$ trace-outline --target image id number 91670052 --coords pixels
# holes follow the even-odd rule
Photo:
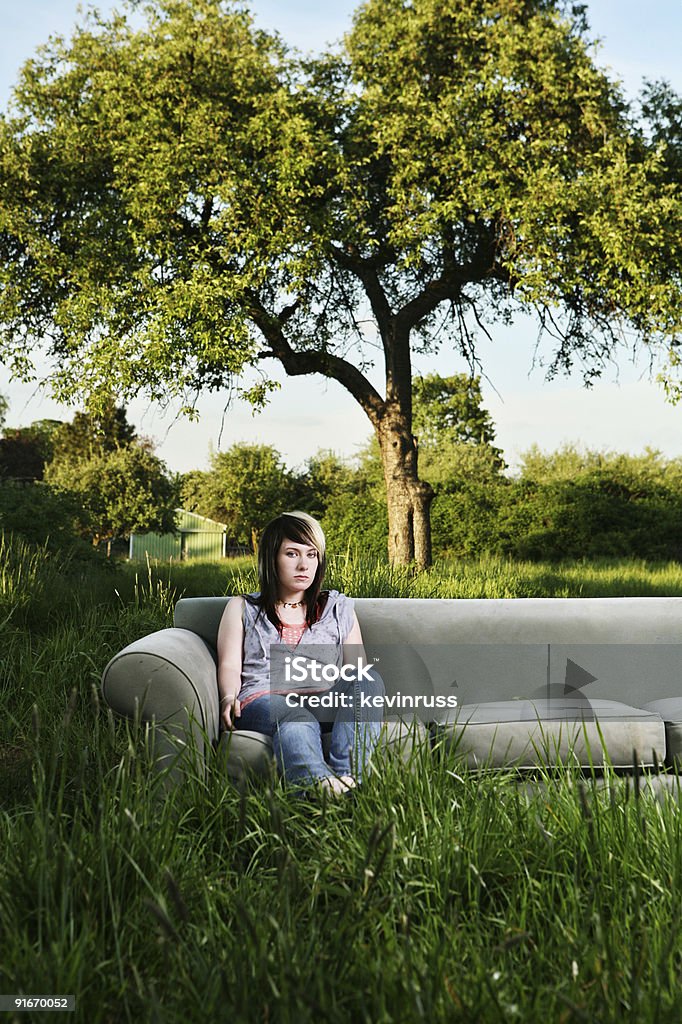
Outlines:
[[[16,1013],[31,1011],[75,1011],[75,995],[58,995],[50,994],[38,995],[14,994],[12,995],[0,995],[0,1012],[12,1011]]]

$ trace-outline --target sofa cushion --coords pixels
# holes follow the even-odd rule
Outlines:
[[[665,723],[666,741],[666,764],[677,766],[682,762],[682,696],[677,696],[655,700],[644,705],[644,709],[659,714]]]
[[[271,738],[261,733],[247,730],[234,730],[232,731],[223,731],[218,744],[217,755],[221,768],[232,782],[238,783],[248,775],[267,777],[271,774],[273,767],[273,751]]]
[[[665,759],[666,741],[664,722],[659,714],[614,701],[562,697],[554,699],[499,701],[462,706],[434,723],[434,731],[472,767],[526,767],[569,762],[585,767],[602,767],[607,762],[616,767],[632,767],[635,750],[638,765],[660,765]]]

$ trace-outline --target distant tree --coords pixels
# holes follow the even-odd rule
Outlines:
[[[239,443],[225,451],[214,453],[210,460],[210,468],[207,472],[195,471],[184,477],[181,495],[183,507],[225,523],[236,541],[251,545],[253,552],[257,551],[259,535],[269,520],[291,506],[297,492],[297,478],[284,466],[281,456],[273,447],[266,445]]]
[[[495,444],[495,427],[491,415],[484,407],[479,378],[464,374],[457,374],[447,377],[431,374],[413,380],[414,405],[413,425],[417,438],[421,476],[433,489],[435,495],[431,509],[432,542],[434,552],[441,555],[474,556],[488,549],[496,542],[498,509],[508,482],[503,473],[505,465],[501,450]]]
[[[352,495],[355,472],[349,461],[331,450],[320,450],[314,455],[307,459],[299,476],[299,496],[297,506],[308,511],[318,519],[323,517],[330,502],[338,495]]]
[[[642,455],[634,455],[610,451],[581,448],[572,444],[565,444],[555,451],[545,452],[536,443],[521,455],[518,475],[522,480],[541,482],[575,479],[585,474],[603,471],[628,481],[634,486],[646,487],[649,483],[660,483],[680,490],[682,499],[682,458],[666,459],[659,450],[647,446]]]
[[[43,419],[34,422],[27,427],[6,428],[0,442],[0,477],[20,479],[24,481],[34,481],[43,479],[45,465],[52,459],[54,448],[54,437],[57,430],[61,425],[60,421],[49,419]]]
[[[95,547],[105,542],[109,554],[112,541],[136,531],[148,531],[171,532],[175,530],[175,512],[178,502],[178,483],[170,476],[164,463],[145,446],[133,443],[117,449],[96,453],[89,457],[72,460],[63,458],[54,461],[46,468],[46,481],[55,489],[77,498],[79,503],[78,526],[81,535],[90,539]]]
[[[425,449],[421,457],[423,477],[434,487],[435,495],[432,509],[433,550],[441,555],[446,553],[458,556],[475,556],[493,547],[497,539],[497,520],[498,510],[510,483],[501,471],[504,465],[496,448],[489,444],[460,441],[449,439]]]
[[[484,409],[479,377],[465,374],[457,374],[445,377],[434,373],[413,378],[413,429],[418,441],[420,451],[426,446],[440,445],[444,440],[492,445],[495,437],[495,427],[489,412]],[[501,457],[499,449],[495,449]]]
[[[116,405],[113,399],[109,399],[98,412],[94,413],[81,411],[76,413],[72,421],[61,424],[54,434],[53,441],[53,458],[57,461],[77,462],[130,445],[134,442],[151,447],[150,442],[139,440],[135,428],[128,422],[126,408]]]
[[[70,547],[77,541],[80,510],[79,502],[73,494],[58,491],[41,481],[19,484],[15,479],[0,479],[0,530],[18,535],[31,542],[40,544],[47,543],[50,548]]]
[[[4,395],[0,394],[0,430],[4,425],[9,405],[7,398]]]
[[[209,515],[207,509],[213,506],[213,501],[208,492],[210,475],[207,471],[193,470],[180,475],[180,501],[184,509],[203,515]],[[215,518],[213,515],[208,518]]]
[[[341,554],[350,549],[358,553],[385,558],[388,529],[386,491],[381,458],[376,438],[372,438],[354,459],[342,459],[330,453],[319,453],[318,458],[307,463],[310,474],[316,473],[323,483],[324,497],[324,508],[321,519],[330,550]]]
[[[29,482],[43,479],[45,458],[36,439],[20,428],[13,430],[8,430],[0,440],[0,478],[20,480]]]
[[[133,425],[128,422],[126,410],[109,397],[97,412],[77,412],[71,422],[57,424],[51,435],[51,458],[45,468],[44,478],[51,486],[74,497],[79,503],[78,529],[96,546],[105,542],[109,554],[112,541],[138,531],[172,532],[175,528],[175,511],[179,498],[179,484],[169,473],[166,466],[154,453],[151,441],[139,437]]]
[[[582,450],[568,444],[555,452],[544,453],[535,445],[522,456],[520,476],[511,483],[499,508],[497,550],[517,557],[549,560],[600,557],[634,557],[656,559],[679,559],[682,555],[682,459],[665,460],[657,450],[649,449],[642,455]]]

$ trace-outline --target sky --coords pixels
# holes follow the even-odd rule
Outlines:
[[[638,453],[651,446],[669,458],[682,456],[682,407],[667,404],[661,385],[651,380],[647,363],[624,357],[587,391],[579,374],[547,381],[544,370],[534,357],[537,333],[533,320],[518,320],[514,327],[495,331],[494,343],[481,344],[483,401],[496,426],[498,444],[513,469],[523,452],[535,443],[548,452],[566,443],[594,449]],[[194,423],[137,398],[128,408],[129,419],[141,434],[152,438],[170,469],[177,472],[208,468],[210,453],[240,442],[272,444],[290,467],[299,467],[319,449],[331,449],[344,456],[355,456],[371,436],[371,425],[358,405],[338,383],[316,376],[291,379],[273,372],[282,385],[264,412],[254,416],[243,402],[228,403],[228,393],[205,396],[199,403],[200,420]],[[595,58],[634,97],[644,79],[666,79],[682,93],[682,0],[593,0],[587,4],[592,37],[600,42]],[[70,35],[81,19],[78,0],[0,0],[3,28],[0,40],[0,109],[6,109],[19,69],[52,34]],[[333,43],[349,28],[356,1],[338,0],[322,6],[318,0],[254,0],[248,5],[260,27],[277,30],[288,44],[302,50],[315,52]],[[0,365],[0,392],[9,398],[8,426],[22,426],[41,418],[71,419],[75,409],[58,405],[35,386],[10,382]],[[413,372],[451,374],[468,370],[462,358],[443,350],[434,356],[415,355]],[[107,13],[118,6],[116,0],[103,0],[94,6]],[[381,376],[372,378],[380,389]]]

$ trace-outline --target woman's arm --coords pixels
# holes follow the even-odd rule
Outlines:
[[[242,619],[244,601],[243,597],[234,597],[228,602],[220,623],[217,639],[218,669],[218,684],[220,700],[220,720],[224,729],[234,729],[234,719],[240,716],[240,704],[238,697],[241,687],[244,630]]]
[[[355,666],[358,664],[358,659],[360,659],[362,666],[368,664],[364,647],[360,626],[355,612],[353,612],[353,619],[350,632],[343,642],[344,652],[344,664],[351,664]]]

